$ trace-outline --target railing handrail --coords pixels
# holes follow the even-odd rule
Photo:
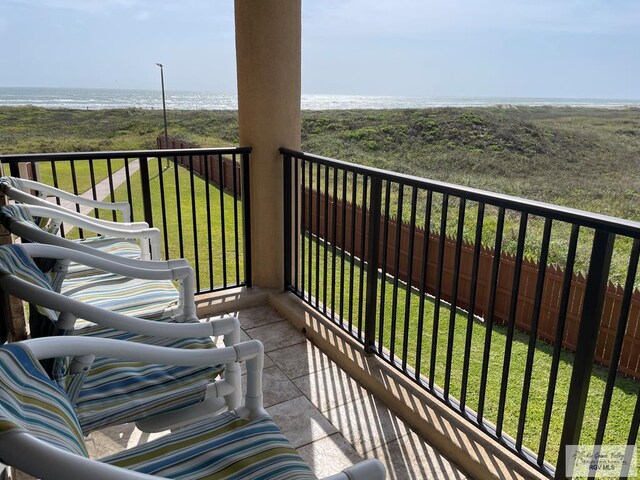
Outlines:
[[[209,155],[242,154],[251,153],[253,147],[234,147],[208,148],[173,149],[126,150],[114,151],[76,152],[48,153],[12,154],[0,154],[0,162],[11,164],[23,162],[54,161],[85,160],[112,159],[123,158],[168,156]]]
[[[281,154],[315,162],[325,165],[334,166],[353,172],[396,182],[408,186],[413,186],[464,198],[507,209],[521,211],[531,215],[547,217],[557,220],[577,224],[584,227],[604,230],[611,233],[619,234],[634,238],[640,238],[640,222],[610,216],[523,198],[463,186],[385,170],[303,152],[281,147]]]

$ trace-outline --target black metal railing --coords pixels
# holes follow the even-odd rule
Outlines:
[[[14,177],[26,176],[78,195],[85,195],[95,200],[126,201],[131,205],[133,221],[144,221],[162,232],[162,255],[165,259],[176,258],[188,258],[195,270],[197,293],[205,293],[243,285],[251,286],[249,167],[250,148],[231,148],[185,149],[9,155],[0,155],[0,161]],[[114,221],[118,220],[115,213],[91,209],[85,213]],[[84,237],[82,230],[63,231],[61,235]]]
[[[565,445],[586,444],[636,444],[640,418],[639,383],[619,373],[622,356],[636,355],[628,336],[640,325],[637,303],[637,269],[640,247],[639,223],[367,167],[283,148],[285,224],[285,287],[357,339],[368,353],[376,354],[548,477],[565,478]],[[625,280],[623,288],[609,285],[610,272]],[[625,408],[629,418],[611,420],[610,413]],[[611,287],[618,298],[615,308],[608,304]],[[600,346],[604,327],[611,331],[604,347]]]

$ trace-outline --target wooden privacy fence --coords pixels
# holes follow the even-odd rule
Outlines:
[[[362,208],[355,205],[355,225],[353,221],[353,205],[348,201],[344,207],[345,214],[343,219],[343,202],[330,196],[325,204],[325,194],[312,191],[313,198],[309,199],[309,189],[305,188],[305,205],[303,223],[305,229],[359,258],[367,258],[368,212],[364,230]],[[382,268],[383,252],[386,247],[386,273],[408,283],[410,225],[390,218],[388,224],[388,237],[386,245],[381,232],[379,246],[379,268]],[[546,269],[537,336],[544,341],[554,342],[565,270],[555,265],[548,265]],[[603,315],[597,342],[596,362],[608,365],[613,347],[622,301],[623,288],[610,282],[607,289]],[[627,328],[624,338],[618,372],[640,380],[640,292],[635,290],[632,298]],[[522,267],[515,322],[516,327],[525,332],[530,332],[538,269],[538,263],[525,258]],[[569,350],[575,350],[586,284],[586,280],[582,274],[573,274],[562,345]],[[508,322],[511,293],[515,266],[514,256],[503,252],[501,256],[494,312],[494,321],[503,325]],[[489,290],[494,250],[481,245],[474,314],[486,318],[489,301]],[[459,308],[469,309],[474,244],[465,242],[461,251],[458,290],[455,302]],[[454,274],[455,239],[447,236],[445,241],[441,298],[453,303],[451,296]],[[436,288],[437,280],[438,246],[441,235],[431,232],[429,236],[426,276],[426,292],[433,294]],[[411,287],[419,288],[423,256],[424,228],[415,227]],[[320,207],[319,221],[315,218],[310,226],[308,208],[312,200],[315,215]],[[399,270],[395,271],[395,251],[399,251]],[[401,229],[399,248],[396,244],[397,227]],[[385,217],[381,216],[380,231],[384,233]],[[333,238],[333,222],[336,222],[336,239]],[[344,244],[342,234],[343,222],[345,226]],[[336,201],[336,219],[332,218]],[[365,229],[365,239],[363,243],[362,234]]]
[[[192,155],[193,171],[205,178],[210,182],[218,186],[222,185],[225,190],[233,193],[234,175],[234,163],[232,159],[227,156],[207,155]],[[157,144],[159,149],[178,149],[199,148],[199,146],[192,144],[170,137],[168,139],[168,147],[165,147],[165,141],[164,136],[157,136]],[[237,197],[241,198],[241,177],[240,162],[238,158],[235,165],[236,172],[235,178]],[[175,161],[184,166],[189,167],[189,156],[178,156]],[[208,162],[207,166],[204,162]]]

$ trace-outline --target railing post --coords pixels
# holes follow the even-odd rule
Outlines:
[[[593,242],[588,274],[583,303],[582,316],[579,326],[576,349],[573,366],[557,464],[555,479],[562,479],[568,478],[566,474],[567,459],[566,454],[566,445],[578,445],[580,437],[594,360],[598,334],[603,310],[615,235],[602,230],[596,230]]]
[[[147,157],[140,157],[139,161],[140,165],[140,171],[142,192],[142,196],[144,215],[144,221],[151,227],[153,227],[152,207],[150,185],[150,180]]]
[[[283,187],[284,233],[284,290],[287,290],[291,285],[292,245],[292,184],[292,177],[291,173],[292,167],[292,157],[285,153],[283,165]]]
[[[375,345],[376,329],[376,325],[378,269],[380,227],[382,196],[382,179],[377,176],[371,176],[371,183],[369,225],[369,230],[367,258],[366,309],[364,327],[364,347],[366,353],[376,353]]]
[[[10,175],[13,177],[18,178],[20,177],[20,173],[19,164],[18,162],[11,162],[10,165]]]
[[[252,285],[252,268],[251,245],[251,218],[250,214],[251,210],[250,205],[250,177],[249,152],[243,152],[241,161],[242,175],[242,186],[241,193],[243,213],[243,229],[244,251],[244,259],[245,281],[246,286],[250,288]]]

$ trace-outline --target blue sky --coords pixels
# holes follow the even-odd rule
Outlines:
[[[422,96],[499,96],[640,99],[640,0],[303,0],[303,93]],[[232,93],[236,91],[233,9],[233,0],[0,0],[0,86],[74,87],[159,89],[159,76],[155,61],[164,63],[167,89]]]

